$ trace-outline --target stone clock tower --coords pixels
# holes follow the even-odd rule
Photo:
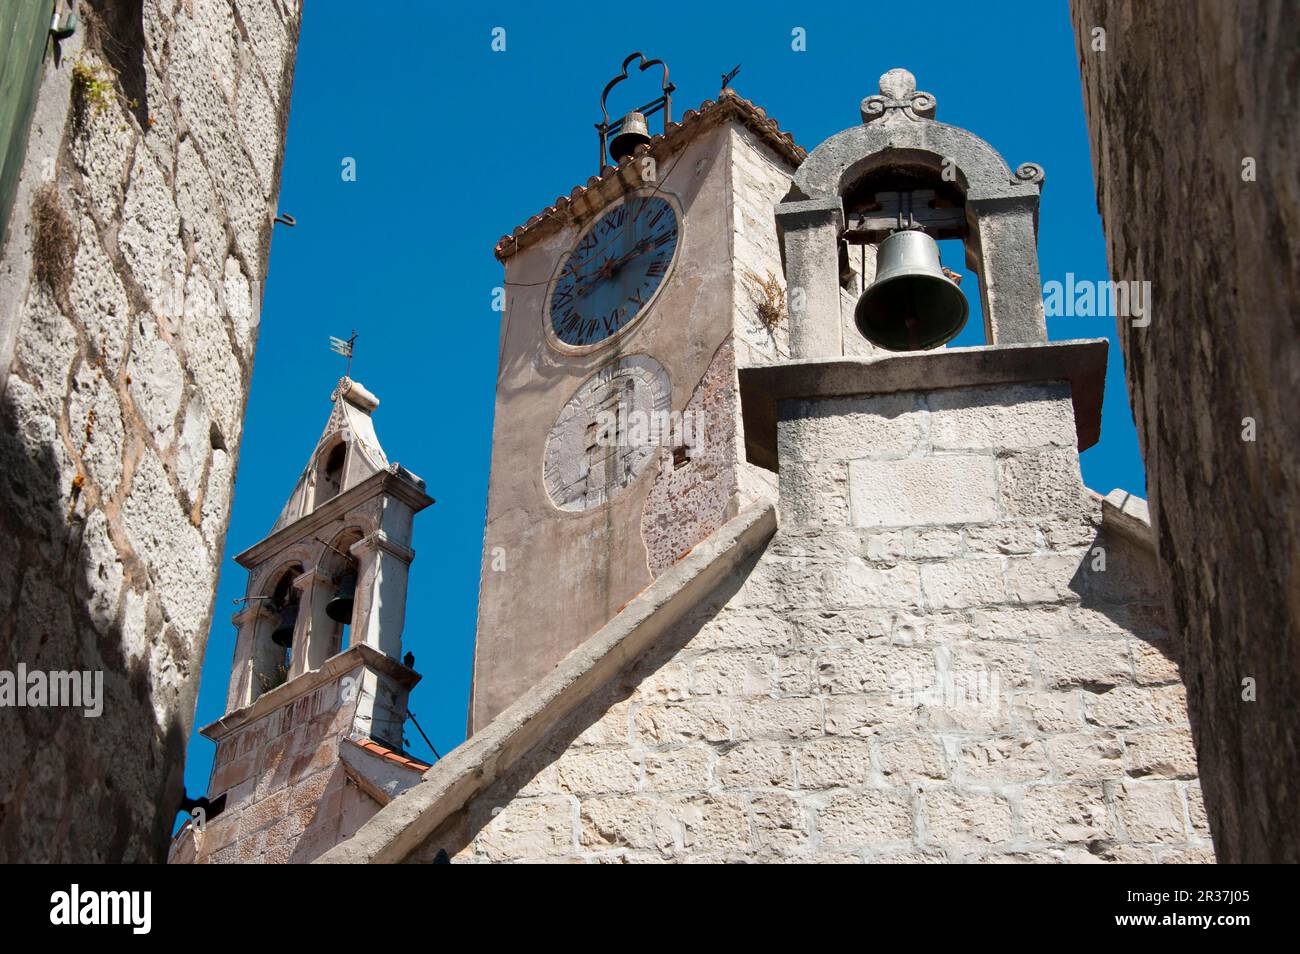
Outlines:
[[[776,475],[745,462],[736,365],[761,363],[789,355],[781,259],[771,213],[805,154],[762,110],[729,91],[672,122],[671,87],[664,67],[661,97],[619,122],[601,124],[601,171],[501,239],[494,251],[505,266],[506,293],[469,730],[481,728],[617,613],[636,594],[762,491],[771,492]],[[623,68],[639,59],[642,70],[663,66],[633,54]],[[650,137],[646,115],[664,130]]]

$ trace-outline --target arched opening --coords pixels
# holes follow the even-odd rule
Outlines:
[[[296,563],[287,567],[275,578],[275,582],[267,596],[267,602],[271,615],[266,624],[258,629],[253,656],[253,672],[251,695],[253,700],[287,681],[291,670],[293,637],[298,621],[300,592],[293,584],[303,571],[301,564]]]
[[[322,623],[324,630],[320,635],[321,647],[318,657],[321,661],[347,649],[349,645],[351,626],[356,612],[359,563],[350,551],[351,547],[362,538],[363,534],[359,528],[349,528],[338,535],[328,546],[320,564],[320,572],[327,582],[318,586],[317,609],[321,610],[313,617]]]
[[[847,184],[843,196],[845,219],[840,265],[843,306],[852,309],[849,324],[877,348],[908,350],[983,343],[982,321],[970,322],[970,316],[979,314],[981,276],[968,270],[977,263],[968,246],[970,227],[967,215],[965,183],[957,168],[947,169],[939,158],[916,150],[899,150],[873,157],[872,163]],[[895,232],[921,233],[929,239],[897,239],[886,242]],[[878,280],[881,286],[867,293]]]
[[[318,508],[326,502],[338,495],[342,485],[348,445],[343,441],[338,441],[318,457],[313,509]]]

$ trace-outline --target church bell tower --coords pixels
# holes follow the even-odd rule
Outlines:
[[[413,655],[402,650],[414,515],[432,503],[421,479],[388,458],[378,440],[372,416],[380,400],[360,383],[345,376],[333,391],[330,418],[269,536],[234,558],[249,573],[243,608],[232,618],[238,632],[224,716],[199,731],[218,746],[207,796],[199,804],[203,810],[176,836],[171,861],[309,861],[346,837],[396,795],[415,784],[429,765],[403,751],[408,692],[418,681]]]

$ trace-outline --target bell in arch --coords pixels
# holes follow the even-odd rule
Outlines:
[[[345,624],[350,624],[352,620],[355,593],[357,581],[357,574],[353,571],[349,571],[340,578],[337,592],[328,602],[325,609],[327,616],[334,621]]]
[[[627,114],[621,122],[619,131],[609,143],[609,155],[616,162],[630,156],[639,145],[649,143],[651,139],[648,130],[648,124],[645,115],[636,111]]]
[[[917,229],[903,229],[892,233],[881,242],[878,251],[876,280],[863,292],[855,308],[855,323],[864,337],[879,347],[893,351],[914,351],[935,348],[953,339],[967,322],[969,307],[966,298],[955,283],[947,278],[942,270],[938,245],[932,237]]]
[[[299,608],[297,603],[292,603],[281,608],[279,612],[279,620],[271,635],[272,641],[277,645],[287,649],[292,647],[295,626]]]

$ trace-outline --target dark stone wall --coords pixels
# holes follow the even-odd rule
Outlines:
[[[162,862],[183,792],[183,769],[223,548],[275,210],[299,24],[299,5],[288,0],[209,0],[180,3],[98,0],[80,5],[81,26],[46,59],[7,241],[0,253],[0,680],[32,672],[83,673],[102,682],[102,711],[87,717],[84,706],[0,705],[0,862]]]
[[[1184,667],[1208,813],[1219,860],[1229,862],[1300,862],[1300,483],[1300,400],[1300,109],[1300,10],[1291,0],[1143,0],[1071,0],[1098,193],[1113,280],[1152,281],[1152,323],[1143,329],[1118,319],[1129,389],[1147,468],[1151,511],[1174,618],[1185,643]],[[1254,421],[1254,441],[1244,439],[1248,417]],[[1104,30],[1105,50],[1096,49],[1097,28]],[[1254,178],[1242,176],[1253,159]]]

